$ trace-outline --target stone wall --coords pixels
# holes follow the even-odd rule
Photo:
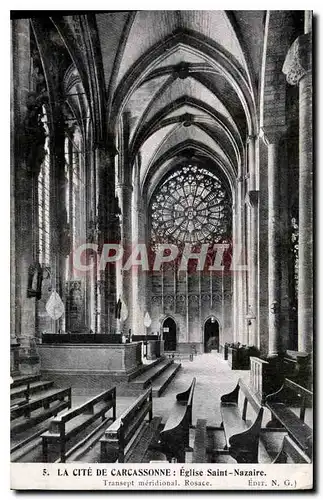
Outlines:
[[[219,329],[220,343],[233,341],[232,318],[232,294],[231,290],[232,282],[231,276],[213,273],[195,273],[189,276],[185,270],[180,272],[170,268],[164,273],[155,273],[149,277],[151,293],[149,299],[152,322],[149,331],[162,333],[163,322],[169,316],[174,319],[177,329],[177,342],[180,350],[185,350],[185,346],[195,344],[202,353],[204,350],[204,322],[213,315],[219,323]]]

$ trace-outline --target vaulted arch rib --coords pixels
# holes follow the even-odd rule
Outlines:
[[[179,43],[187,45],[198,54],[202,53],[207,62],[213,67],[218,69],[233,87],[241,102],[245,112],[248,129],[248,134],[253,134],[257,127],[256,112],[254,99],[252,90],[239,65],[232,61],[232,57],[226,53],[222,47],[203,36],[195,32],[185,31],[180,31],[169,36],[162,42],[157,44],[137,61],[130,69],[120,83],[115,94],[112,107],[111,120],[111,124],[113,131],[125,106],[130,96],[137,87],[148,75],[152,66],[156,66],[170,48]]]
[[[149,184],[151,179],[161,166],[172,158],[184,153],[188,150],[192,150],[195,154],[197,152],[210,159],[217,164],[225,176],[229,185],[232,195],[234,194],[235,179],[236,179],[235,173],[230,165],[224,162],[222,158],[210,148],[201,142],[193,140],[186,140],[171,148],[154,162],[147,171],[141,183],[141,189],[142,193],[147,194],[147,201],[150,198],[148,190]]]
[[[166,118],[170,113],[175,111],[186,105],[193,107],[199,112],[204,112],[220,126],[228,137],[233,146],[236,151],[237,156],[242,157],[243,153],[243,143],[240,135],[237,131],[233,129],[232,125],[225,117],[202,101],[188,97],[184,97],[170,103],[159,112],[147,123],[142,126],[134,136],[131,145],[131,157],[133,161],[141,146],[149,137],[151,135],[161,128],[175,122],[181,122],[183,121],[181,116]]]
[[[159,78],[168,74],[172,74],[178,65],[170,65],[168,66],[164,66],[160,68],[157,68],[151,71],[147,76],[140,84],[140,86],[154,79]],[[209,63],[188,63],[188,70],[189,76],[193,76],[194,73],[201,72],[206,72],[219,74],[218,70],[210,65]]]
[[[147,182],[144,187],[144,198],[148,206],[151,200],[151,197],[158,185],[176,168],[187,165],[187,163],[192,163],[197,164],[202,167],[217,175],[224,183],[228,191],[231,200],[233,200],[235,196],[234,190],[229,182],[227,175],[223,171],[222,167],[217,160],[216,155],[212,157],[196,151],[192,158],[187,158],[184,154],[180,155],[176,155],[158,167],[157,171],[147,179]]]
[[[239,149],[238,151],[237,146],[226,134],[226,138],[229,140],[233,150],[234,150],[234,157],[232,151],[228,151],[224,144],[223,135],[220,135],[218,131],[216,132],[208,127],[208,126],[200,122],[195,120],[191,125],[199,129],[210,137],[210,139],[216,143],[218,147],[222,150],[225,156],[235,172],[237,172],[241,163],[241,159]],[[179,126],[174,127],[171,129],[160,143],[154,154],[150,164],[154,162],[154,158],[158,157],[159,152],[164,146],[167,142],[171,135],[173,135],[183,124],[187,115],[184,114],[182,115],[170,118],[161,123],[155,132],[170,125],[174,124],[178,124]]]
[[[140,123],[142,123],[144,127],[146,119],[149,115],[158,99],[160,99],[167,89],[174,81],[174,77],[170,76],[162,85],[142,114],[132,140],[132,145],[137,135],[140,133]],[[221,117],[223,116],[224,121],[229,122],[226,118],[211,107],[199,100],[196,98],[194,102],[198,102],[202,105],[205,105],[208,110],[209,108],[211,115],[214,111],[215,115],[217,113]],[[191,79],[192,78],[202,85],[212,94],[212,92],[205,84],[201,78],[199,78],[199,75],[191,75]],[[231,117],[232,115],[226,104],[217,93],[216,97],[228,112]],[[156,115],[161,119],[163,115],[157,111]],[[191,96],[187,96],[187,99],[191,99],[193,101],[194,98]],[[180,97],[179,99],[175,100],[174,103],[179,102]],[[173,105],[171,103],[165,107]],[[239,131],[238,126],[236,131],[240,132]]]

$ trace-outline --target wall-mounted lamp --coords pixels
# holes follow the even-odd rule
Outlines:
[[[214,316],[211,316],[210,321],[211,319],[211,323],[215,323],[216,320]]]

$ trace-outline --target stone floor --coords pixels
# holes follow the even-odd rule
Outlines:
[[[195,356],[193,361],[185,360],[180,361],[182,365],[176,376],[159,398],[153,398],[153,415],[162,417],[162,422],[165,423],[176,400],[176,394],[187,389],[192,381],[193,377],[196,377],[196,384],[193,402],[193,425],[195,425],[197,419],[206,419],[208,427],[219,427],[221,422],[220,409],[220,399],[222,395],[232,391],[236,385],[239,378],[243,378],[247,383],[249,379],[249,371],[234,371],[230,369],[227,363],[220,354],[213,352],[208,354],[202,354]],[[126,397],[122,396],[122,390],[117,388],[117,416],[120,416],[138,396]],[[91,398],[91,395],[74,395],[72,389],[72,406],[76,407]],[[22,459],[24,461],[41,461],[41,447]],[[273,447],[278,452],[284,433],[277,433],[277,443],[269,443],[269,447]],[[270,417],[269,410],[265,409],[263,421],[263,428]],[[222,460],[220,456],[218,462],[236,461],[225,455]],[[309,412],[309,418],[308,424],[311,425],[311,412]],[[260,462],[266,461],[261,458],[262,454],[260,448]],[[223,442],[222,429],[219,433]],[[271,442],[274,436],[269,436]]]
[[[239,378],[249,379],[249,371],[231,371],[228,365],[218,353],[214,352],[206,354],[201,354],[194,357],[194,361],[184,360],[181,361],[182,366],[174,379],[160,397],[153,400],[153,412],[154,416],[161,416],[164,424],[167,419],[173,405],[176,399],[176,394],[187,389],[191,383],[194,376],[197,380],[194,394],[193,413],[193,426],[197,418],[206,419],[209,426],[218,426],[220,423],[220,397],[224,394],[233,390]],[[135,396],[131,397],[123,397],[117,392],[117,417],[137,398]],[[73,407],[81,404],[88,399],[86,396],[77,396],[72,394]]]

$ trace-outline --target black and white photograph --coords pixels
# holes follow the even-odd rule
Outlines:
[[[310,10],[89,10],[10,11],[10,383],[10,487],[14,490],[194,491],[203,490],[296,491],[313,489],[315,458],[314,398],[315,346],[313,306],[313,235],[314,231],[313,148],[313,85],[316,15]]]

